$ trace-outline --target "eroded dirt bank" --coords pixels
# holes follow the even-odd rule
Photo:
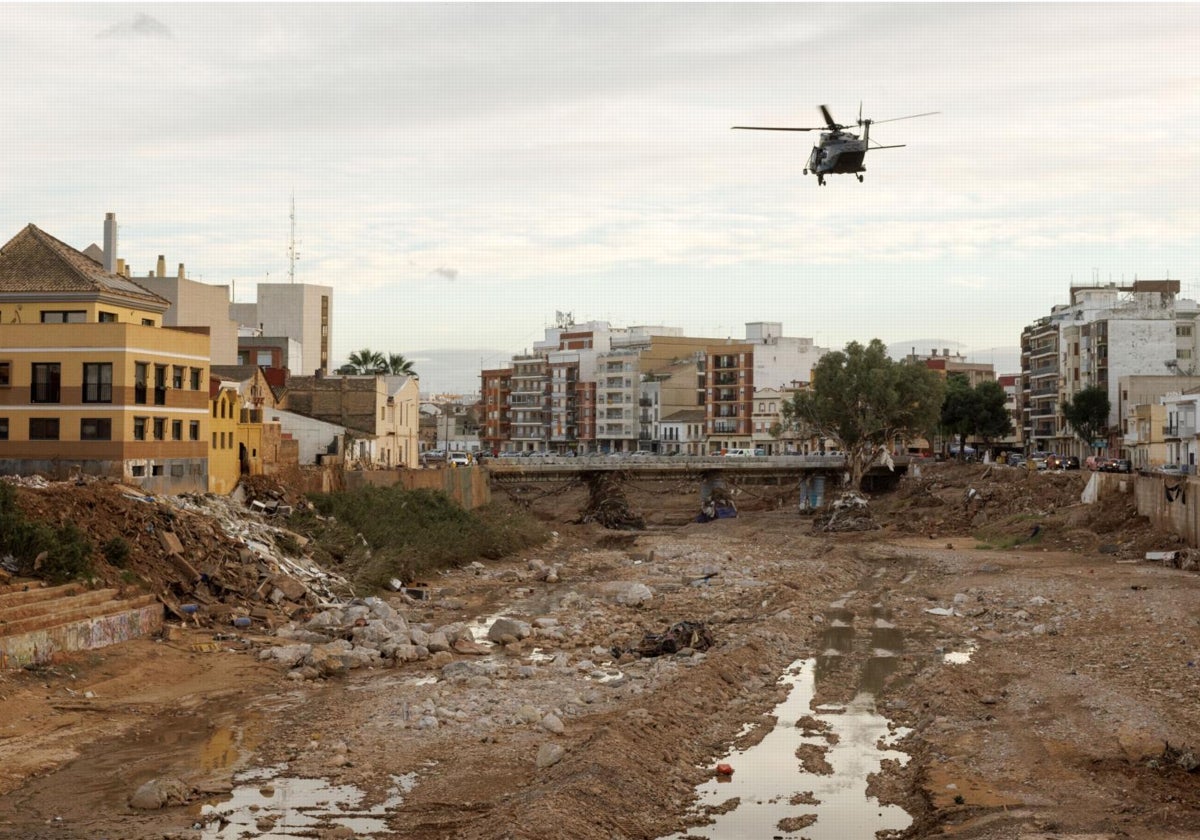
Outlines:
[[[490,618],[500,614],[528,623],[531,636],[475,655],[452,654],[322,681],[294,680],[256,656],[272,639],[209,645],[211,633],[167,642],[143,641],[82,656],[43,672],[0,677],[0,837],[257,837],[388,836],[422,838],[657,837],[703,831],[708,817],[694,806],[695,790],[732,744],[748,746],[779,722],[764,718],[783,698],[779,677],[795,659],[816,658],[815,704],[845,704],[869,690],[879,711],[912,732],[899,743],[911,760],[887,764],[869,790],[911,814],[910,837],[950,833],[966,838],[1069,836],[1181,837],[1200,825],[1200,774],[1185,769],[1200,740],[1198,575],[1131,560],[1156,538],[1119,503],[1089,510],[1073,505],[1085,476],[992,477],[962,468],[913,482],[876,506],[884,530],[834,536],[812,535],[809,521],[786,509],[744,510],[740,518],[704,524],[664,524],[633,536],[559,522],[556,542],[523,557],[438,577],[430,600],[398,606],[411,624],[438,628],[465,622],[483,641]],[[276,781],[247,781],[278,800],[292,778],[321,779],[362,792],[358,822],[311,809],[298,825],[261,806],[243,829],[215,818],[241,770],[270,767]],[[711,649],[638,659],[622,652],[684,620],[705,623],[716,643]],[[145,812],[128,807],[129,796],[147,779],[170,776],[187,783],[189,804]],[[813,790],[800,766],[819,770],[821,755],[792,756],[779,772],[796,774],[795,794]],[[990,490],[986,516],[964,499],[968,485]],[[820,836],[800,818],[774,832],[783,837]],[[1004,532],[1027,536],[1032,523],[1043,525],[1039,537],[999,550]],[[539,580],[531,560],[558,567],[556,583]],[[665,503],[658,522],[682,521]]]

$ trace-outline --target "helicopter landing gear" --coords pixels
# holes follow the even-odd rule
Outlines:
[[[825,180],[824,175],[820,175],[816,176],[818,177],[818,184],[821,186],[825,186]]]
[[[810,174],[809,173],[809,168],[808,170],[807,168],[803,170],[803,174],[806,175]]]
[[[857,174],[856,176],[858,181],[861,183],[864,182],[864,178],[862,174]]]

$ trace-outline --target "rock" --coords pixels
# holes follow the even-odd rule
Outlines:
[[[536,758],[536,765],[538,769],[546,769],[556,764],[561,761],[565,754],[563,747],[555,743],[548,742],[540,745]]]
[[[415,627],[411,627],[409,633],[412,644],[424,646],[429,649],[430,634],[419,628]],[[447,647],[443,647],[439,650],[447,650]]]
[[[558,735],[563,734],[565,728],[563,723],[559,717],[551,713],[542,718],[540,725],[545,730],[553,734]]]
[[[646,585],[639,582],[617,581],[604,584],[601,589],[607,597],[619,606],[640,606],[653,599],[653,591]]]
[[[409,644],[396,645],[392,653],[393,659],[398,662],[409,662],[416,661],[420,658],[417,646]]]
[[[440,651],[431,654],[429,661],[430,665],[434,668],[442,668],[446,665],[454,661],[453,656],[449,651]]]
[[[538,617],[533,622],[534,626],[541,629],[550,629],[558,626],[558,620],[552,617]]]
[[[530,724],[538,722],[542,717],[541,713],[533,706],[529,704],[524,704],[518,709],[517,714],[518,719],[525,723]]]
[[[311,653],[312,649],[312,644],[297,644],[266,648],[259,653],[259,661],[272,661],[280,663],[291,669]]]
[[[179,778],[170,777],[150,780],[141,785],[130,799],[130,807],[141,810],[154,810],[187,803],[193,790]]]
[[[319,840],[353,840],[356,836],[355,832],[350,828],[345,826],[336,826],[322,831],[319,836]]]
[[[439,725],[438,719],[432,715],[424,715],[419,718],[415,725],[416,729],[424,730],[431,729],[437,729]]]
[[[1049,604],[1049,600],[1041,596],[1035,596],[1029,599],[1028,603],[1033,606],[1043,606]]]
[[[458,653],[465,655],[484,655],[489,652],[487,648],[468,639],[458,639],[453,644],[453,650]]]
[[[451,649],[451,642],[446,634],[442,629],[429,634],[425,646],[432,652],[447,651]]]
[[[507,617],[501,617],[496,619],[488,630],[487,637],[490,641],[501,642],[507,636],[517,640],[529,637],[532,633],[532,628],[528,623]]]

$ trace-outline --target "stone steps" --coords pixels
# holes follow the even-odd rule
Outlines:
[[[116,589],[89,590],[77,584],[56,587],[10,586],[0,591],[0,668],[15,668],[47,662],[57,653],[94,649],[140,637],[162,630],[163,609],[153,594],[121,599]]]

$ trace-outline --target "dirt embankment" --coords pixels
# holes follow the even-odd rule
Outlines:
[[[497,612],[530,624],[530,635],[480,656],[452,656],[363,671],[329,682],[295,682],[253,660],[266,637],[214,651],[164,650],[149,641],[79,658],[50,673],[5,675],[0,684],[21,734],[0,740],[0,757],[42,752],[41,776],[0,799],[0,837],[197,836],[198,805],[143,814],[125,807],[125,798],[146,778],[169,773],[213,791],[242,767],[287,765],[288,774],[353,784],[381,799],[396,777],[415,773],[413,787],[386,817],[386,836],[425,838],[655,837],[701,829],[711,817],[693,808],[695,784],[711,777],[713,762],[783,698],[778,678],[792,660],[817,656],[816,704],[846,703],[869,689],[879,709],[912,732],[901,744],[912,758],[872,778],[870,791],[913,815],[912,837],[952,831],[968,839],[1060,835],[1178,837],[1200,824],[1197,778],[1182,758],[1198,746],[1200,632],[1194,611],[1200,576],[1135,561],[1138,551],[1163,546],[1122,498],[1087,507],[1076,504],[1086,477],[954,465],[928,471],[872,504],[882,531],[833,535],[812,534],[810,520],[771,500],[733,520],[685,524],[696,498],[633,491],[630,500],[655,528],[625,535],[557,519],[557,541],[522,557],[436,577],[428,601],[398,605],[413,626],[486,625]],[[709,649],[641,659],[617,654],[685,619],[704,623],[716,643]],[[134,759],[102,785],[80,785],[88,761],[99,761],[119,730]],[[171,747],[160,743],[173,716],[188,735]],[[219,679],[242,693],[204,704]],[[538,580],[532,559],[558,567],[556,582]],[[807,790],[799,758],[795,760],[797,802]],[[101,700],[114,706],[102,712],[70,708]],[[336,829],[326,821],[309,827],[311,837]],[[578,515],[576,496],[554,502]],[[66,691],[94,690],[95,698],[77,699]],[[52,772],[74,753],[80,763]]]

